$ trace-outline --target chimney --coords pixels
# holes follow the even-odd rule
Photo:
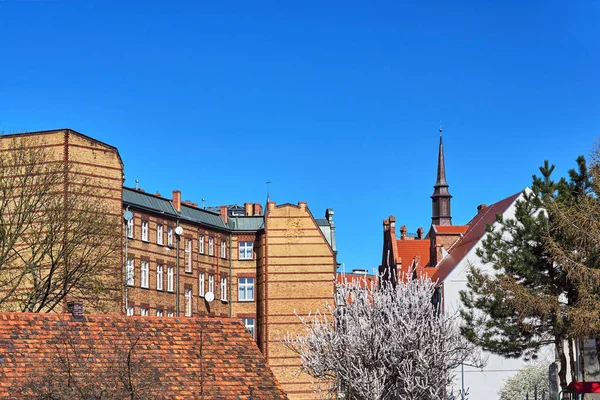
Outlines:
[[[383,220],[384,232],[389,230],[389,221],[390,220],[387,219]]]
[[[400,229],[400,238],[401,240],[405,240],[407,235],[407,229],[405,225],[403,225]]]
[[[478,214],[480,212],[487,207],[486,204],[479,204],[481,205],[477,206],[477,208]]]
[[[262,205],[261,207],[260,203],[254,203],[254,208],[253,212],[255,216],[259,216],[262,215],[262,210],[263,212]]]
[[[157,192],[153,195],[156,197],[161,197],[161,194],[158,192]]]
[[[73,320],[83,320],[84,316],[84,309],[83,302],[79,301],[69,301],[67,304],[67,312],[72,315],[71,316]]]
[[[334,222],[333,220],[334,210],[330,208],[329,207],[326,211],[325,216],[328,221],[330,226],[334,229]]]
[[[423,237],[424,229],[421,227],[419,227],[417,231],[417,239],[423,239]]]
[[[222,205],[221,207],[220,205],[220,214],[222,219],[224,223],[227,223],[228,219],[228,210],[226,205]]]
[[[244,203],[244,204],[246,216],[253,216],[253,204],[248,202]]]
[[[390,230],[391,232],[392,238],[396,239],[395,238],[395,224],[396,220],[394,216],[390,216],[389,219]]]
[[[172,201],[175,208],[177,212],[181,212],[181,191],[177,190],[173,190],[172,195]]]

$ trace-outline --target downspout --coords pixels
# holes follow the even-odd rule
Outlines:
[[[232,284],[233,277],[232,276],[232,235],[230,231],[229,236],[229,316],[231,319],[232,315],[232,305],[233,301]]]
[[[179,317],[180,313],[180,281],[179,260],[179,249],[180,235],[178,235],[175,231],[174,233],[176,237],[176,316]],[[177,227],[179,227],[179,218],[177,221]]]

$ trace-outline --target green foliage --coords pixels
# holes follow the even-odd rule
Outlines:
[[[507,219],[498,214],[495,225],[487,227],[487,234],[477,252],[482,261],[492,266],[495,273],[489,274],[472,266],[468,277],[467,290],[460,292],[463,307],[461,314],[465,322],[461,331],[470,341],[493,353],[509,357],[536,358],[541,346],[554,343],[559,354],[564,354],[562,340],[575,337],[571,328],[574,314],[580,317],[582,293],[590,290],[590,286],[584,286],[583,271],[589,272],[597,266],[590,264],[589,242],[583,243],[572,240],[580,235],[569,216],[576,205],[590,201],[597,205],[592,176],[586,165],[584,157],[578,157],[576,169],[570,170],[568,180],[564,178],[554,181],[551,176],[555,168],[546,161],[540,168],[541,177],[534,175],[532,189],[524,191],[522,198],[516,205],[514,218]],[[584,255],[577,269],[568,267],[573,254]],[[564,383],[565,373],[563,369],[560,383]],[[567,360],[562,359],[563,367]]]

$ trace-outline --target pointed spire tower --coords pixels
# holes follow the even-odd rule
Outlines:
[[[442,128],[440,125],[440,136],[437,171],[437,179],[434,187],[434,191],[431,197],[432,201],[432,225],[452,225],[451,219],[450,204],[451,196],[448,190],[449,186],[446,181],[446,177],[443,146],[442,135]]]

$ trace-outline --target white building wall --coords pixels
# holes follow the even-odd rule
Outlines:
[[[482,370],[464,365],[464,387],[469,390],[469,400],[498,399],[498,392],[504,380],[512,375],[527,362],[522,359],[511,359],[484,352],[484,356],[488,357],[487,365]],[[467,274],[471,264],[487,272],[493,273],[493,268],[489,265],[484,265],[476,254],[476,249],[481,247],[481,239],[457,265],[444,281],[444,310],[448,313],[457,312],[461,305],[459,291],[466,290]],[[515,207],[514,203],[503,213],[506,218],[514,218]],[[460,368],[455,371],[457,387],[460,388],[463,383]],[[540,352],[551,357],[554,349],[550,346]]]

